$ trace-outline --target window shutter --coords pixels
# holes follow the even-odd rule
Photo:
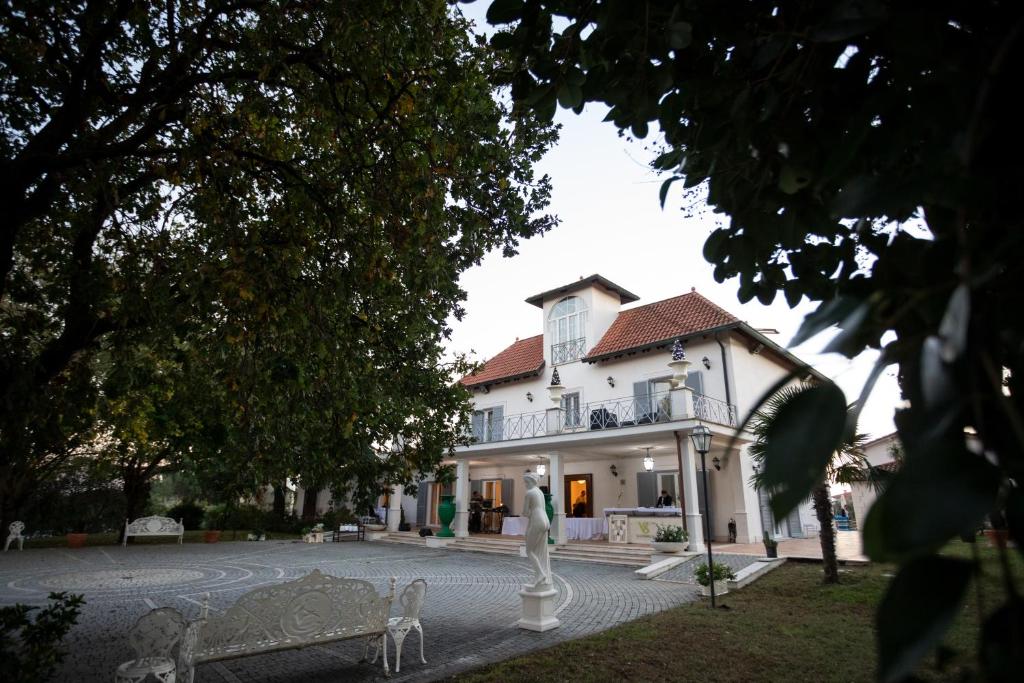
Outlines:
[[[787,522],[789,529],[789,535],[793,538],[803,538],[804,536],[800,519],[799,506],[798,506],[792,510],[787,518]]]
[[[483,442],[483,413],[480,411],[475,411],[472,415],[472,437],[477,442]]]
[[[758,489],[758,496],[759,502],[762,532],[767,532],[767,534],[774,537],[776,535],[774,518],[771,509],[769,496],[766,490],[762,489]]]
[[[502,504],[508,507],[510,513],[514,510],[514,480],[510,478],[501,480],[501,488]]]
[[[504,426],[503,417],[503,406],[496,406],[492,408],[492,428],[491,441],[499,441],[503,440],[503,430]]]
[[[655,507],[659,493],[657,489],[657,474],[654,472],[637,472],[637,505],[640,507]]]
[[[696,395],[704,395],[703,379],[702,372],[698,372],[690,371],[686,380],[685,385],[693,390]]]
[[[635,382],[633,386],[634,402],[634,420],[638,422],[646,416],[650,416],[651,411],[650,402],[650,384],[646,381]]]
[[[429,499],[430,483],[422,480],[418,485],[416,511],[416,517],[413,523],[422,526],[426,526],[428,518],[427,513],[427,507]]]

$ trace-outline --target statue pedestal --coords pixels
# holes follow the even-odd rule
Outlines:
[[[519,628],[538,632],[542,632],[556,628],[560,626],[560,622],[554,615],[558,592],[555,588],[535,592],[531,590],[532,586],[524,586],[524,590],[519,592],[522,602],[521,617],[517,624]]]

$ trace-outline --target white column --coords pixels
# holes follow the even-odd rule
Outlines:
[[[689,537],[689,546],[691,551],[701,552],[705,550],[703,531],[703,520],[699,510],[696,471],[693,447],[687,431],[678,435],[683,470],[680,474],[685,500],[685,512]]]
[[[740,480],[736,483],[738,490],[737,500],[741,501],[744,514],[743,521],[737,514],[737,540],[741,543],[754,543],[763,540],[764,525],[761,519],[760,501],[757,491],[750,482],[754,474],[753,461],[749,454],[749,444],[733,454],[737,462]]]
[[[469,462],[465,459],[458,459],[457,464],[457,471],[455,497],[456,511],[455,519],[453,524],[455,537],[468,537],[469,495]]]
[[[402,485],[397,485],[392,488],[389,497],[389,501],[388,522],[387,526],[389,532],[397,532],[401,519],[401,504],[404,488]]]
[[[554,513],[552,521],[552,527],[550,535],[557,545],[565,545],[567,541],[565,525],[565,516],[563,498],[564,479],[561,458],[559,453],[548,453],[548,460],[549,490],[551,494],[551,500]]]

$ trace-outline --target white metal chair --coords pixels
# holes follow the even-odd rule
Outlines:
[[[25,527],[24,523],[20,521],[16,521],[9,525],[9,534],[7,537],[4,548],[5,553],[12,542],[17,539],[19,550],[23,550],[24,537],[22,533]]]
[[[175,683],[177,666],[172,651],[185,634],[188,624],[184,617],[174,608],[160,608],[149,611],[137,621],[129,636],[130,643],[136,655],[135,659],[122,663],[117,669],[115,683],[139,683],[151,675],[163,683]]]
[[[400,664],[403,641],[411,630],[416,630],[420,637],[420,657],[423,664],[427,663],[424,656],[424,639],[422,627],[419,619],[425,596],[427,584],[424,579],[416,579],[407,586],[402,592],[399,599],[403,609],[403,616],[390,618],[388,622],[388,631],[391,635],[396,647],[396,658],[395,673],[400,672]],[[375,652],[372,662],[376,662],[378,652]]]

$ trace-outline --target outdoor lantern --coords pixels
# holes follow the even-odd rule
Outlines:
[[[647,455],[643,458],[643,467],[646,472],[652,472],[654,469],[654,462],[653,458],[648,451]]]
[[[536,471],[539,476],[543,476],[546,474],[547,468],[545,464],[540,464],[536,466]]]
[[[702,362],[705,368],[709,370],[711,369],[711,360],[706,356],[702,357]]]
[[[611,376],[607,376],[607,381],[610,387],[614,388],[615,384],[614,378]]]
[[[721,461],[719,457],[715,456],[713,459],[713,466],[715,467],[716,471],[720,471],[721,469]]]
[[[709,428],[704,425],[697,425],[691,430],[690,437],[695,450],[699,453],[706,454],[710,449],[712,434]]]
[[[526,397],[529,402],[533,402],[533,396],[532,392],[527,392],[526,395]]]

